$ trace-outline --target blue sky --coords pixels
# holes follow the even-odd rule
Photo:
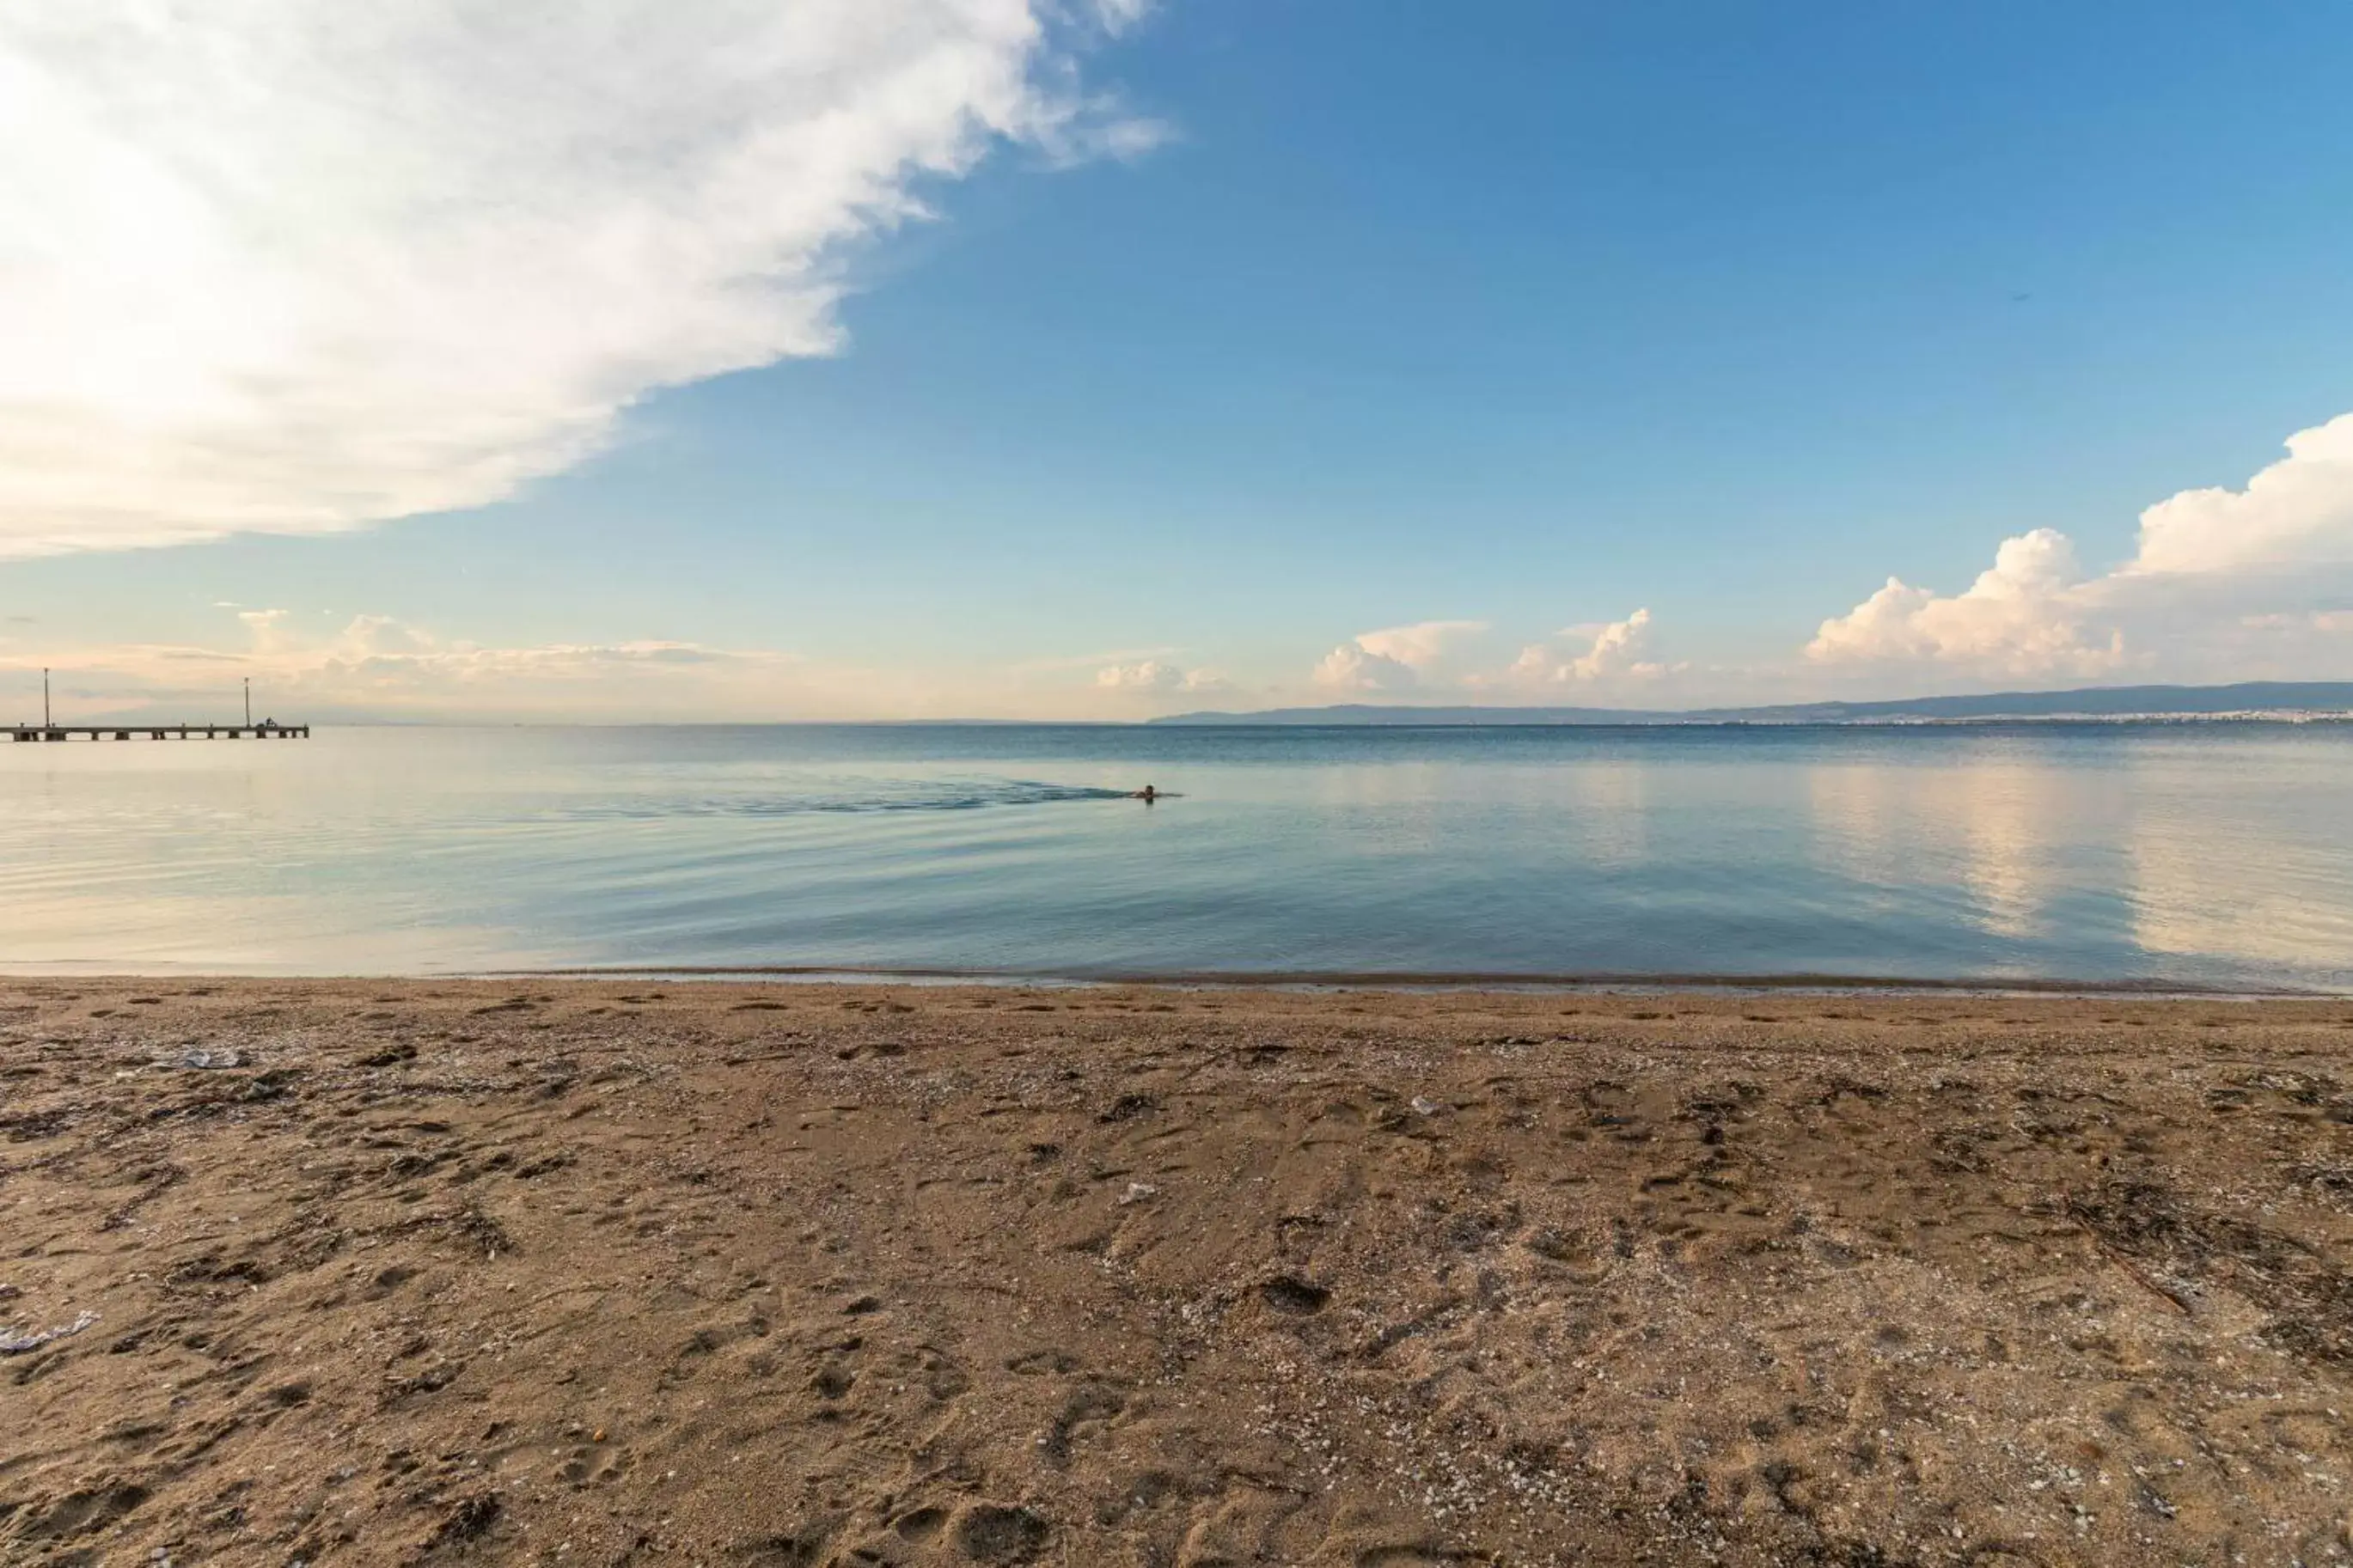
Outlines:
[[[953,42],[1020,82],[944,100],[857,153],[855,200],[793,189],[808,157],[675,201],[670,171],[541,211],[528,245],[469,227],[465,272],[405,253],[444,211],[505,212],[578,171],[525,164],[501,188],[378,116],[336,124],[327,143],[364,170],[413,155],[416,185],[365,211],[326,197],[335,157],[285,169],[254,151],[384,80],[427,81],[479,107],[480,82],[447,82],[429,3],[410,34],[321,41],[233,126],[132,115],[188,40],[0,35],[0,58],[40,72],[121,151],[213,148],[190,180],[240,236],[275,225],[318,239],[227,258],[243,280],[334,266],[333,300],[287,329],[259,284],[245,303],[258,331],[308,332],[300,404],[237,393],[260,437],[99,409],[177,447],[153,484],[77,513],[78,496],[123,467],[82,457],[0,502],[0,665],[70,668],[89,702],[171,705],[235,667],[330,710],[600,717],[1134,716],[1169,709],[1351,700],[1640,704],[2243,676],[2353,677],[2353,426],[2328,425],[2353,406],[2353,9],[2320,5],[1431,5],[1188,0],[1040,23],[1012,0],[872,0],[895,31],[841,66],[796,24],[841,9],[810,0],[752,91],[786,138],[820,67],[849,115],[899,99],[899,66]],[[211,333],[208,268],[151,261],[142,226],[34,202],[10,225],[56,243],[0,248],[0,275],[120,246],[119,271],[63,282],[88,321],[167,359]],[[519,28],[474,44],[579,82],[599,135],[659,165],[669,104],[623,48]],[[535,269],[631,201],[667,263],[541,297]],[[732,60],[740,9],[619,5],[617,22]],[[0,378],[0,405],[47,410],[86,353],[63,328],[47,373]],[[417,328],[330,338],[336,309],[367,319],[377,250]],[[2141,512],[2202,486],[2244,494],[2177,510],[2168,551],[2150,553]],[[702,304],[765,288],[791,309],[714,329]],[[380,410],[368,400],[430,350],[431,395]],[[604,350],[610,321],[674,288],[678,308]],[[227,385],[272,386],[241,345],[211,345]],[[76,138],[37,122],[0,161],[51,156]],[[639,147],[597,103],[619,91],[652,126]],[[680,119],[703,138],[703,168],[733,167],[726,129]],[[488,381],[500,394],[462,427],[434,423]],[[811,213],[743,236],[746,201]],[[929,213],[878,226],[875,192]],[[568,435],[598,399],[615,410],[594,440]],[[53,445],[0,451],[22,473]]]

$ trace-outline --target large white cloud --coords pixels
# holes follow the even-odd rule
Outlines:
[[[1187,668],[1159,658],[1146,658],[1135,662],[1109,665],[1097,670],[1094,683],[1099,690],[1145,695],[1171,695],[1223,689],[1229,683],[1214,671]]]
[[[2182,491],[2141,513],[2137,556],[2126,570],[2135,574],[2201,574],[2353,563],[2353,413],[2297,433],[2286,440],[2289,457],[2258,472],[2242,491],[2215,488]]]
[[[1400,660],[1372,652],[1353,642],[1335,648],[1317,664],[1312,678],[1315,685],[1335,691],[1355,693],[1399,692],[1412,689],[1419,684],[1419,676],[1413,667]]]
[[[2046,527],[2005,540],[1993,563],[1966,592],[1949,597],[1895,578],[1846,614],[1825,620],[1805,652],[1822,664],[1927,666],[1978,676],[2093,678],[2126,668],[2202,679],[2283,672],[2266,652],[2315,651],[2314,636],[2328,637],[2353,586],[2353,414],[2288,437],[2289,457],[2261,470],[2242,489],[2203,489],[2180,492],[2144,510],[2135,555],[2109,573],[2087,574],[2067,536]]]
[[[1529,644],[1496,684],[1550,686],[1588,685],[1621,678],[1648,679],[1668,673],[1669,667],[1651,656],[1652,617],[1648,608],[1638,608],[1628,618],[1598,626],[1567,628],[1551,641]],[[1563,641],[1582,646],[1573,651],[1558,646]]]
[[[1312,675],[1315,685],[1331,690],[1359,693],[1394,693],[1414,689],[1439,671],[1460,645],[1487,630],[1488,622],[1463,620],[1433,620],[1361,633],[1325,655]]]
[[[2088,631],[2085,624],[2092,608],[2072,542],[2055,530],[2041,529],[2002,542],[1993,564],[1966,592],[1947,598],[1891,577],[1883,587],[1846,615],[1824,621],[1806,652],[1815,660],[1930,660],[2004,675],[2090,677],[2115,667],[2126,657],[2120,631]]]
[[[923,181],[960,174],[1007,138],[1065,157],[1140,147],[1154,132],[1076,95],[1051,18],[1073,9],[1049,0],[599,0],[553,5],[499,0],[218,0],[203,5],[77,0],[0,8],[0,557],[187,542],[243,531],[311,532],[492,501],[579,460],[608,438],[617,413],[652,389],[837,347],[844,244],[920,213]],[[1142,0],[1094,0],[1088,26],[1132,20]]]
[[[1389,659],[1421,671],[1433,668],[1462,642],[1487,630],[1488,622],[1470,620],[1433,620],[1363,633],[1352,639],[1355,645],[1376,658]]]

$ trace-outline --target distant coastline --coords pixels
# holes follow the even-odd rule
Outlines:
[[[1243,711],[1196,711],[1150,721],[1162,725],[1486,726],[1860,725],[1887,726],[2037,722],[2161,723],[2262,722],[2353,722],[2353,681],[2274,681],[2209,686],[2153,685],[1933,697],[1867,702],[1837,701],[1739,708],[1667,710],[1543,707],[1346,704]]]

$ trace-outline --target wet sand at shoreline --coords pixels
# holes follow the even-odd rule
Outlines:
[[[1145,1564],[2321,1563],[2353,1561],[2353,1001],[1814,994],[1510,994],[740,984],[534,979],[480,982],[0,980],[0,1331],[18,1337],[0,1357],[0,1563],[173,1563]]]

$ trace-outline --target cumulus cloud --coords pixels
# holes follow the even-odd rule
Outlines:
[[[2002,542],[1993,564],[1959,595],[1943,596],[1890,576],[1885,585],[1846,615],[1823,621],[1806,652],[1820,662],[1930,660],[2001,675],[2092,677],[2115,668],[2126,658],[2122,631],[2087,628],[2097,597],[2086,587],[2071,541],[2054,530],[2040,529]]]
[[[1088,33],[1134,20],[1144,0],[605,0],[591,5],[253,0],[195,6],[81,0],[0,11],[0,557],[185,542],[240,531],[315,532],[493,501],[598,449],[622,410],[653,389],[839,347],[844,247],[923,214],[923,186],[966,172],[996,144],[1024,142],[1059,161],[1140,150],[1159,132],[1077,89],[1068,51]]]
[[[1488,629],[1486,621],[1434,620],[1362,633],[1331,651],[1317,666],[1312,678],[1317,686],[1335,690],[1358,693],[1398,692],[1412,689],[1438,672],[1461,644]]]
[[[1398,692],[1412,689],[1419,684],[1419,674],[1412,666],[1396,658],[1372,652],[1354,642],[1335,648],[1316,666],[1312,678],[1317,686],[1336,691],[1356,693]]]
[[[1096,671],[1095,685],[1100,689],[1137,694],[1171,694],[1198,692],[1222,689],[1227,684],[1223,678],[1211,670],[1191,670],[1155,658],[1132,663],[1110,665]]]
[[[1488,622],[1465,620],[1435,620],[1359,634],[1353,641],[1355,646],[1377,658],[1388,659],[1419,670],[1429,670],[1461,642],[1487,630]]]
[[[1639,608],[1625,619],[1595,626],[1574,627],[1562,631],[1555,640],[1528,645],[1504,676],[1504,683],[1519,685],[1587,685],[1620,678],[1648,679],[1667,674],[1671,667],[1650,656],[1652,617],[1648,608]],[[1557,645],[1564,640],[1583,644],[1581,651],[1567,652]]]
[[[2257,473],[2242,490],[2213,487],[2179,492],[2143,511],[2134,556],[2105,574],[2086,573],[2067,536],[2046,527],[2003,541],[1990,567],[1963,594],[1947,596],[1894,578],[1848,613],[1824,621],[1805,652],[1818,665],[1921,666],[1982,676],[2094,678],[2128,667],[2188,678],[2231,678],[2279,668],[2265,660],[2298,647],[2316,650],[2353,593],[2353,414],[2289,437],[2286,458]]]
[[[2133,574],[2206,574],[2353,562],[2353,413],[2289,437],[2287,458],[2259,471],[2242,491],[2215,488],[2184,490],[2141,513],[2137,556],[2125,570]]]

